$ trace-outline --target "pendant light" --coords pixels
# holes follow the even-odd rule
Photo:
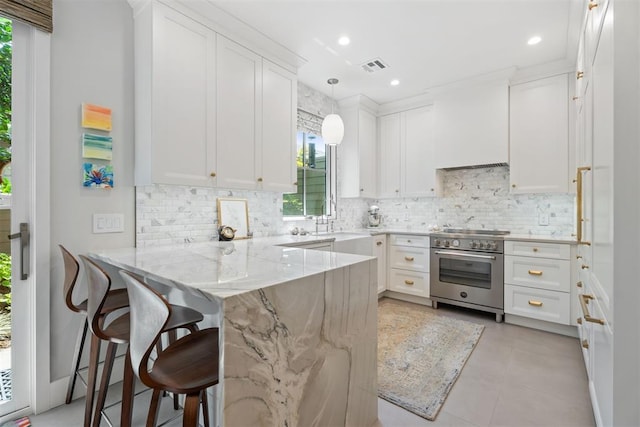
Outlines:
[[[333,109],[333,86],[339,82],[337,78],[330,78],[327,82],[332,88],[332,94],[331,98],[332,104],[332,112],[324,118],[321,129],[321,133],[325,144],[332,145],[338,145],[341,143],[344,136],[344,124],[341,118],[338,114],[334,114]]]

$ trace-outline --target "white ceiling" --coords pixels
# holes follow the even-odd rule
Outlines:
[[[332,91],[326,81],[333,76],[341,81],[335,88],[335,98],[339,99],[358,94],[363,94],[380,104],[424,93],[429,89],[468,78],[514,67],[519,69],[535,65],[566,60],[573,62],[580,24],[579,0],[282,0],[213,0],[216,5],[306,60],[298,73],[299,80],[307,85],[330,95]],[[366,73],[360,65],[374,58],[380,58],[390,67],[374,73]],[[341,35],[349,35],[352,44],[343,47],[336,42]],[[542,42],[534,46],[527,46],[527,40],[534,35],[542,36]],[[392,88],[389,83],[393,79],[400,79],[400,85]]]

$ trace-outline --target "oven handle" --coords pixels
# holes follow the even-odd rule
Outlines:
[[[467,254],[460,253],[456,252],[440,251],[435,251],[434,254],[439,255],[444,255],[461,257],[466,258],[478,258],[483,259],[496,260],[496,256],[487,255]]]

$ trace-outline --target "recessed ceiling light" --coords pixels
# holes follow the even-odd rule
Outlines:
[[[400,81],[398,79],[395,79],[391,80],[390,84],[391,86],[395,86],[399,85]]]
[[[350,44],[350,38],[347,36],[341,36],[338,40],[338,44],[342,46],[346,46]]]
[[[527,43],[529,44],[527,45],[535,45],[541,42],[542,38],[538,36],[534,36],[529,39]]]

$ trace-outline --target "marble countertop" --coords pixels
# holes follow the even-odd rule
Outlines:
[[[141,248],[130,248],[99,250],[88,254],[93,258],[133,272],[161,283],[213,300],[217,300],[336,269],[373,259],[366,256],[288,247],[274,246],[278,242],[285,243],[292,240],[283,236],[276,238],[262,238],[251,240],[240,240],[229,242],[211,242]],[[307,243],[318,241],[310,238]],[[315,238],[323,236],[310,236]],[[363,233],[360,237],[367,236]]]
[[[342,232],[301,235],[284,235],[226,242],[193,243],[155,247],[114,249],[95,251],[89,255],[117,267],[129,270],[152,279],[210,299],[223,299],[227,297],[359,263],[372,257],[307,249],[295,247],[313,243],[334,242],[365,238],[373,235],[392,234],[429,235],[429,231],[401,230],[380,228]],[[520,240],[545,243],[565,243],[576,244],[575,239],[564,237],[520,235],[508,235],[504,240]]]
[[[510,240],[527,241],[545,243],[558,243],[577,244],[575,237],[559,236],[539,236],[524,234],[512,234],[507,236],[504,236],[504,240]]]
[[[511,240],[528,241],[546,243],[558,243],[577,244],[575,237],[565,236],[539,235],[523,234],[511,234],[503,236],[505,240]],[[370,233],[371,235],[390,234],[399,234],[410,235],[427,236],[431,234],[437,233],[437,231],[419,230],[413,230],[385,228],[376,228],[374,229],[363,229],[362,232]]]

